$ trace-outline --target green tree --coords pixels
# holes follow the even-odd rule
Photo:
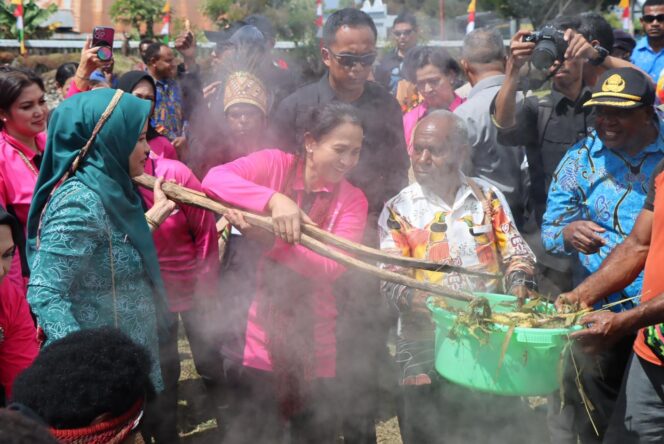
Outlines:
[[[618,3],[618,0],[578,0],[574,1],[568,0],[478,0],[478,10],[493,10],[505,17],[528,18],[536,29],[548,21],[560,15],[575,15],[589,11],[601,11],[606,9],[609,5]]]
[[[267,0],[205,0],[201,8],[202,12],[220,29],[235,21],[240,20],[248,15],[261,12],[265,10],[267,4]]]
[[[315,2],[308,0],[291,0],[280,6],[270,6],[265,10],[265,14],[274,24],[277,30],[278,37],[284,40],[294,41],[296,45],[299,44],[314,41],[317,29],[315,24],[316,12]]]
[[[315,18],[315,2],[308,0],[271,0],[268,5],[268,0],[206,0],[203,4],[201,9],[203,13],[221,29],[233,22],[242,19],[251,14],[263,14],[271,20],[277,31],[278,38],[293,41],[298,44],[314,37],[316,30],[314,22]]]
[[[23,16],[25,38],[42,39],[50,37],[54,31],[54,27],[42,27],[43,23],[54,13],[58,10],[57,5],[52,4],[45,8],[41,8],[32,0],[30,0],[24,3],[24,18]],[[3,1],[0,4],[0,37],[14,39],[18,38],[18,32],[16,28],[16,18],[13,13],[14,11],[14,6]]]
[[[618,4],[620,0],[477,0],[477,12],[492,11],[505,18],[512,18],[529,19],[535,28],[559,15],[574,15],[588,11],[605,11],[609,6]],[[430,23],[433,28],[437,28],[440,0],[388,0],[388,7],[391,13],[397,13],[405,9],[416,12],[423,23]],[[471,0],[444,0],[445,10],[445,16],[448,20],[458,16],[464,16]],[[435,35],[436,29],[433,29]]]
[[[154,34],[153,30],[154,26],[162,17],[165,0],[115,0],[111,7],[110,12],[111,17],[117,22],[131,24],[134,29],[139,30],[143,23],[146,27],[146,37],[153,38]]]

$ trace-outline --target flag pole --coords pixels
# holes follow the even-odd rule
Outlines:
[[[445,17],[445,0],[439,0],[439,24],[440,36],[441,40],[445,40],[445,23],[444,25]]]
[[[621,21],[623,30],[630,33],[633,33],[633,24],[631,18],[631,9],[629,0],[621,0],[618,7],[622,8]]]
[[[27,55],[27,50],[25,45],[24,22],[24,17],[23,0],[11,0],[11,4],[15,5],[14,10],[14,15],[16,18],[16,26],[20,48],[19,50],[21,55]]]
[[[471,32],[475,29],[476,11],[476,0],[471,0],[468,7],[467,11],[468,15],[468,21],[466,29],[466,34],[470,33]]]
[[[161,32],[163,36],[163,40],[164,44],[168,44],[170,40],[170,32],[171,12],[170,1],[167,1],[164,6],[162,11],[164,15],[162,21],[163,24]]]

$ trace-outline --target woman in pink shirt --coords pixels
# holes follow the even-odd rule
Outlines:
[[[254,212],[271,214],[276,238],[250,226],[237,212],[229,212],[228,219],[246,236],[263,241],[264,251],[257,264],[246,264],[258,269],[255,295],[248,314],[243,351],[237,370],[229,375],[229,387],[233,392],[230,410],[234,416],[229,426],[228,439],[235,443],[278,443],[286,420],[290,420],[292,442],[335,443],[337,423],[331,399],[334,393],[333,383],[336,373],[336,327],[337,307],[332,285],[345,271],[344,267],[299,245],[301,223],[314,223],[324,230],[354,241],[362,239],[367,215],[367,201],[362,192],[344,178],[358,162],[363,138],[363,131],[358,114],[352,106],[338,102],[329,104],[313,112],[309,132],[305,134],[305,150],[300,156],[285,153],[279,150],[263,150],[211,170],[202,183],[206,194]],[[224,367],[228,369],[234,363],[226,361]],[[223,285],[225,292],[234,291]]]
[[[42,79],[31,71],[3,66],[0,70],[0,205],[16,218],[21,228],[17,242],[19,254],[15,255],[9,278],[25,294],[27,283],[28,269],[24,251],[24,237],[29,208],[31,203],[46,140],[45,130],[48,111],[44,95],[44,85]]]
[[[162,414],[170,429],[166,432],[168,436],[177,436],[177,385],[180,374],[180,363],[177,345],[178,331],[178,317],[182,320],[197,371],[208,388],[210,397],[215,395],[214,387],[221,372],[221,361],[215,339],[210,333],[212,329],[214,300],[218,293],[219,260],[216,223],[213,213],[191,206],[180,206],[152,233],[168,300],[168,306],[172,316],[164,322],[169,326],[168,331],[160,333],[160,360],[165,389],[163,393],[164,403]],[[175,150],[167,139],[159,135],[148,121],[147,141],[152,151],[145,167],[145,173],[171,181],[192,189],[202,191],[200,182],[185,164],[167,157],[173,155],[176,159]],[[151,76],[145,72],[131,71],[119,78],[118,88],[140,98],[155,102],[155,84]],[[143,188],[138,189],[148,209],[154,202],[154,191]],[[167,150],[157,151],[160,147]]]
[[[161,396],[162,409],[159,436],[163,439],[177,439],[177,385],[180,374],[180,364],[177,346],[178,328],[178,318],[182,318],[196,368],[206,385],[212,388],[221,372],[221,364],[217,348],[210,333],[210,324],[213,319],[209,307],[214,307],[214,299],[218,291],[218,279],[219,259],[215,219],[212,213],[190,206],[183,206],[173,212],[152,234],[166,291],[169,310],[172,315],[163,323],[169,326],[167,331],[160,330],[159,344],[160,362],[164,384],[164,391]],[[201,190],[201,185],[188,167],[179,161],[167,158],[170,152],[175,158],[175,151],[170,142],[156,133],[148,120],[147,140],[151,150],[166,146],[166,151],[151,151],[150,158],[146,161],[145,172],[192,189]],[[153,102],[154,108],[155,86],[152,77],[144,72],[132,71],[123,75],[118,82],[119,88],[139,98]],[[153,207],[154,197],[152,190],[138,188],[147,208]],[[70,96],[81,92],[75,81],[70,90]],[[210,390],[211,397],[215,391]]]
[[[39,343],[37,337],[37,331],[22,287],[18,287],[6,276],[12,266],[12,260],[16,253],[16,245],[14,239],[22,230],[12,216],[0,206],[0,391],[4,391],[4,399],[10,399],[12,384],[17,375],[31,364],[39,352]],[[0,397],[0,406],[3,406],[1,395]]]
[[[445,109],[453,112],[464,100],[456,94],[454,85],[461,74],[461,68],[454,58],[443,48],[417,47],[410,50],[406,55],[404,62],[406,76],[417,88],[418,93],[423,97],[424,101],[403,115],[404,132],[408,153],[412,153],[411,139],[413,130],[418,122],[431,111],[438,109]]]

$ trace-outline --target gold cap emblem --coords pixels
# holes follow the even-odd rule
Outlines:
[[[609,92],[618,93],[624,90],[626,85],[625,80],[618,74],[614,74],[607,78],[604,82],[602,86],[602,92]]]

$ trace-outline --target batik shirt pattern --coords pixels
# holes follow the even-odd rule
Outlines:
[[[183,121],[182,96],[180,87],[176,80],[167,80],[165,81],[156,81],[156,97],[154,114],[152,120],[153,127],[157,130],[158,133],[172,141],[176,138],[183,135]]]
[[[658,163],[664,158],[664,140],[660,125],[660,133],[656,141],[635,156],[605,147],[595,132],[568,150],[554,174],[549,191],[542,229],[542,239],[545,249],[552,254],[576,256],[582,266],[576,268],[575,282],[578,283],[597,270],[612,250],[625,239],[632,230],[636,219],[644,205],[653,171]],[[596,253],[586,255],[570,249],[564,244],[563,229],[571,223],[580,220],[590,220],[607,230],[599,235],[607,241]],[[633,307],[638,301],[642,285],[642,274],[623,290],[613,294],[597,303],[596,307],[620,300],[636,297],[635,299],[613,307],[613,311],[622,311]]]
[[[159,364],[159,353],[157,331],[157,317],[153,291],[140,254],[125,234],[119,231],[111,221],[98,194],[74,177],[66,181],[55,192],[44,213],[39,246],[31,263],[32,273],[27,296],[29,304],[46,336],[46,346],[75,331],[107,326],[119,328],[136,343],[145,347],[152,357],[151,379],[157,391],[164,389]]]

